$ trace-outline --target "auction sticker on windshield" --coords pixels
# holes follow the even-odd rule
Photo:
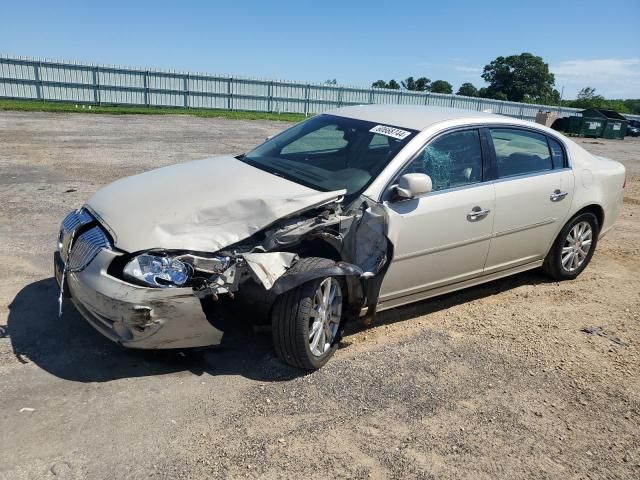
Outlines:
[[[394,138],[402,140],[412,133],[398,128],[382,125],[378,125],[369,130],[370,132],[379,134]]]

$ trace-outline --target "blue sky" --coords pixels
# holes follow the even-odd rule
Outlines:
[[[587,0],[489,1],[346,1],[323,0],[309,1],[153,1],[0,1],[2,19],[0,31],[0,54],[32,56],[112,64],[320,82],[334,77],[342,84],[367,85],[378,79],[402,79],[410,75],[449,80],[456,90],[462,82],[470,81],[480,88],[482,67],[494,58],[527,51],[543,57],[556,75],[556,85],[559,90],[564,86],[564,98],[572,98],[580,88],[589,85],[607,97],[640,98],[640,0],[617,0],[613,2]]]

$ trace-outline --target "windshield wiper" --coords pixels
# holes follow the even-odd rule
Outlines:
[[[319,185],[305,181],[297,176],[287,172],[297,172],[297,170],[291,168],[290,166],[281,164],[280,167],[287,167],[282,170],[278,169],[274,169],[271,165],[267,165],[256,161],[244,155],[241,158],[235,157],[249,165],[276,176],[295,183],[301,184],[311,189],[323,191],[329,191],[320,185]],[[300,171],[301,176],[306,175],[304,176],[311,177],[306,172]],[[324,180],[321,177],[320,180]]]
[[[241,155],[235,158],[245,163],[279,177],[287,179],[285,175],[274,169],[264,164],[251,159],[246,157],[246,155]]]
[[[319,175],[303,170],[301,170],[290,165],[281,163],[274,160],[273,164],[278,166],[285,170],[285,171],[289,171],[294,172],[315,180],[322,181],[326,181],[328,177],[323,177]]]

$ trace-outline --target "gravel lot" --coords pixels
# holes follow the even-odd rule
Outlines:
[[[640,478],[640,139],[580,141],[588,150],[622,161],[628,170],[625,208],[616,229],[602,240],[589,268],[575,281],[557,284],[534,271],[380,315],[370,328],[352,324],[341,348],[324,370],[305,376],[279,363],[271,350],[269,332],[257,332],[227,350],[196,353],[126,351],[102,338],[68,304],[63,321],[56,320],[56,290],[50,264],[59,222],[67,211],[82,204],[97,188],[120,177],[215,153],[237,153],[291,124],[207,119],[184,116],[125,116],[0,112],[0,259],[4,270],[0,285],[0,479],[215,478],[237,477],[260,478],[537,478]],[[603,337],[581,332],[585,326],[602,326]]]

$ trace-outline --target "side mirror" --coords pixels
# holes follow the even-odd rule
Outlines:
[[[428,193],[432,191],[432,180],[428,175],[421,173],[410,173],[401,176],[398,180],[397,186],[395,187],[395,191],[398,197],[405,199],[411,199],[424,194]]]

